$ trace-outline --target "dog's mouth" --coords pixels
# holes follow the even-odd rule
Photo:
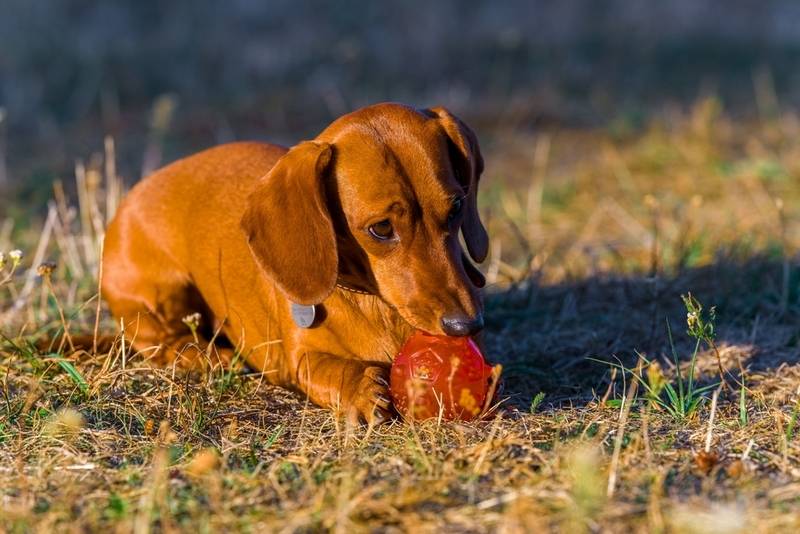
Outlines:
[[[482,310],[473,315],[469,315],[460,312],[451,314],[441,313],[421,313],[416,310],[390,305],[410,329],[421,331],[432,336],[469,337],[477,334],[484,329],[484,320]]]

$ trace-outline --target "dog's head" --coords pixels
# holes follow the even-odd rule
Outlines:
[[[396,104],[382,104],[365,108],[338,119],[313,141],[303,142],[290,149],[264,177],[250,197],[241,223],[257,262],[292,301],[303,304],[320,304],[334,289],[337,283],[374,292],[390,305],[412,326],[435,334],[470,335],[483,328],[482,307],[479,291],[485,280],[463,252],[459,237],[460,229],[471,259],[481,263],[487,255],[488,238],[477,210],[477,186],[484,165],[475,135],[467,126],[442,107],[420,111]]]

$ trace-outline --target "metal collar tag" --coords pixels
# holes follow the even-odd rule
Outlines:
[[[313,325],[316,315],[316,307],[313,305],[303,305],[292,302],[290,304],[291,315],[293,320],[298,327],[305,328],[309,328]]]

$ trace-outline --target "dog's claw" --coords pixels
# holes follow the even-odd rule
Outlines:
[[[387,414],[381,409],[376,408],[373,412],[372,424],[381,424],[387,420],[388,418]]]
[[[389,387],[389,383],[388,382],[383,376],[379,375],[375,377],[376,382],[386,387]]]
[[[377,366],[368,366],[364,371],[351,396],[351,418],[364,420],[369,425],[381,424],[391,418],[392,403],[388,390],[387,369]]]

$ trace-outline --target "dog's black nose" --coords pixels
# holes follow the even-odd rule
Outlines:
[[[484,328],[484,320],[481,312],[470,318],[460,314],[442,317],[441,322],[443,331],[450,336],[469,336],[475,334]]]

